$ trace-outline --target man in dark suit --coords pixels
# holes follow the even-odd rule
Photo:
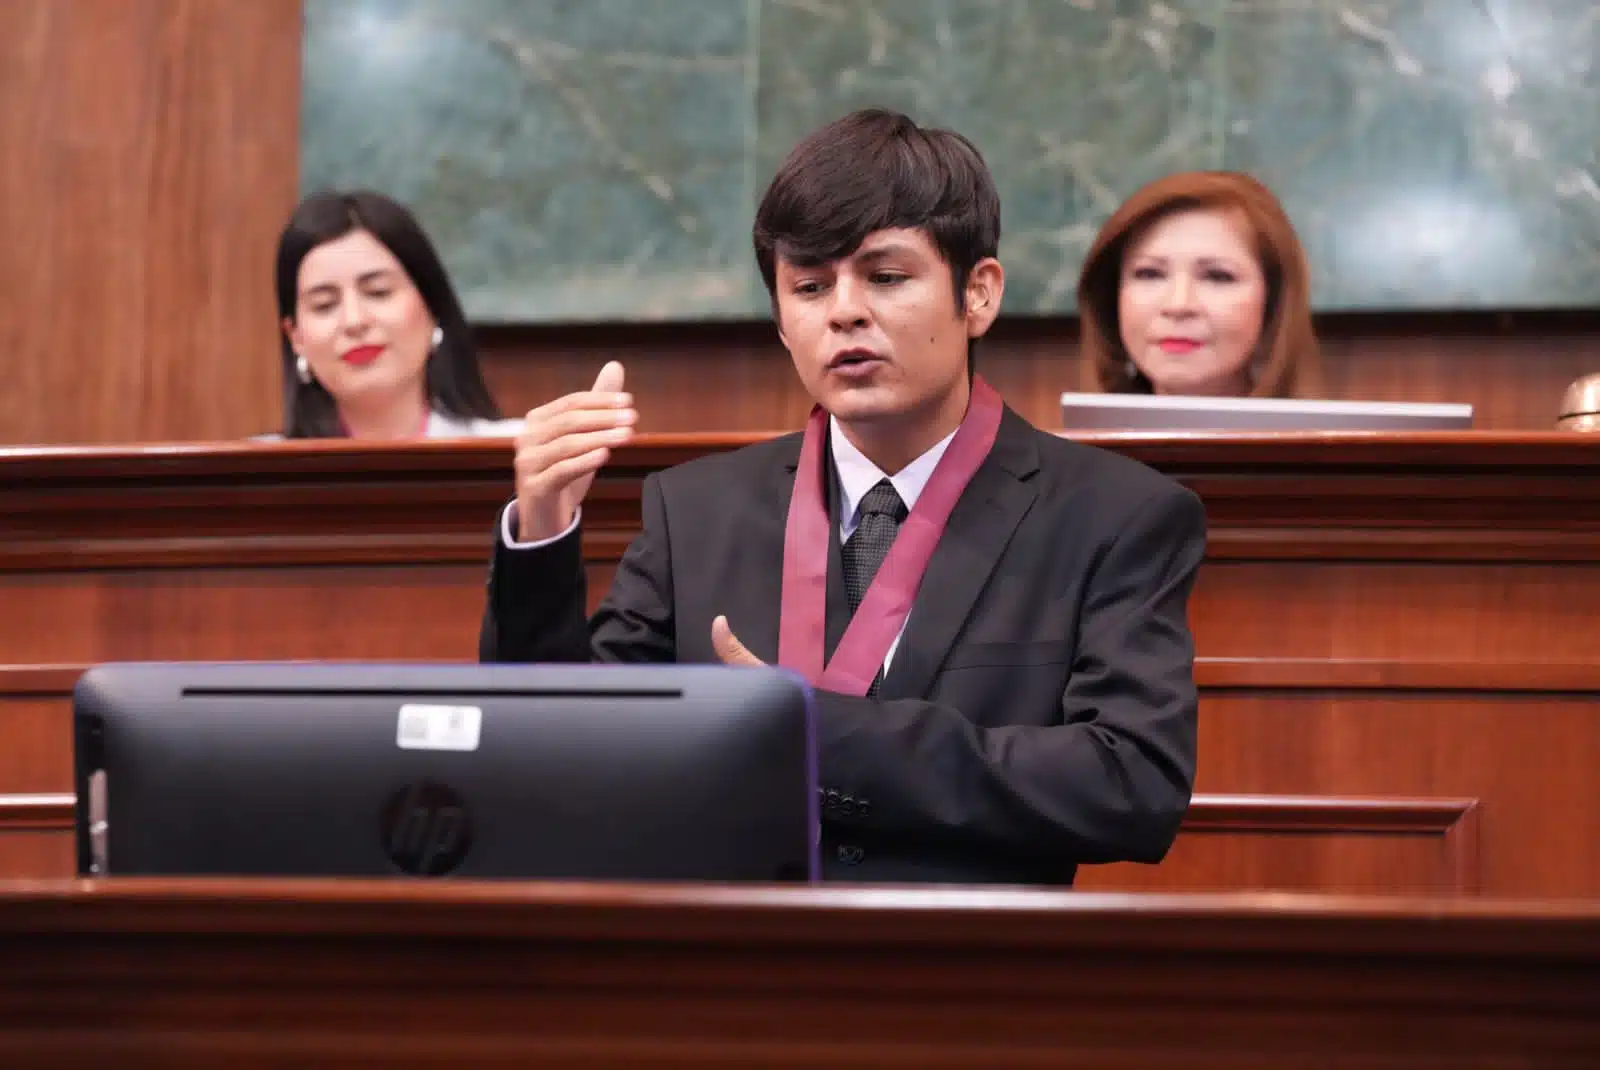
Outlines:
[[[581,500],[612,447],[629,439],[636,416],[618,364],[607,364],[593,388],[532,411],[517,447],[517,500],[505,510],[494,557],[481,648],[484,660],[782,663],[816,682],[826,877],[870,881],[1072,883],[1077,864],[1162,858],[1191,799],[1198,714],[1187,603],[1205,545],[1204,511],[1193,494],[1136,462],[1033,429],[971,371],[971,345],[993,324],[1003,291],[998,197],[983,159],[966,139],[884,111],[848,115],[804,140],[784,163],[759,207],[753,240],[783,341],[817,407],[805,432],[685,464],[645,480],[642,533],[626,552],[606,600],[589,621],[580,547]]]

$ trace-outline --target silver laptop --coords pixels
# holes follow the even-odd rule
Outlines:
[[[1064,430],[1192,431],[1197,430],[1246,431],[1272,430],[1439,431],[1472,429],[1474,412],[1471,404],[1315,400],[1065,392],[1061,399]]]

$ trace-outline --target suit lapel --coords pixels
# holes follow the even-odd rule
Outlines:
[[[924,697],[1017,528],[1036,498],[1037,490],[1028,478],[1039,468],[1033,428],[1008,408],[990,456],[974,475],[956,505],[930,561],[901,640],[882,684],[881,698]]]

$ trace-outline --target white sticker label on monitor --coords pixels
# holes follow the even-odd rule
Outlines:
[[[397,743],[400,748],[441,751],[474,751],[479,747],[482,712],[479,707],[413,704],[400,706],[398,714]]]

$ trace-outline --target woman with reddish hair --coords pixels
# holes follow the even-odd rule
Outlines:
[[[1252,177],[1237,172],[1211,171],[1174,174],[1143,187],[1106,221],[1089,252],[1078,286],[1085,388],[1090,391],[1196,395],[1291,397],[1313,395],[1318,387],[1318,349],[1311,318],[1307,258],[1290,221],[1273,193]]]

